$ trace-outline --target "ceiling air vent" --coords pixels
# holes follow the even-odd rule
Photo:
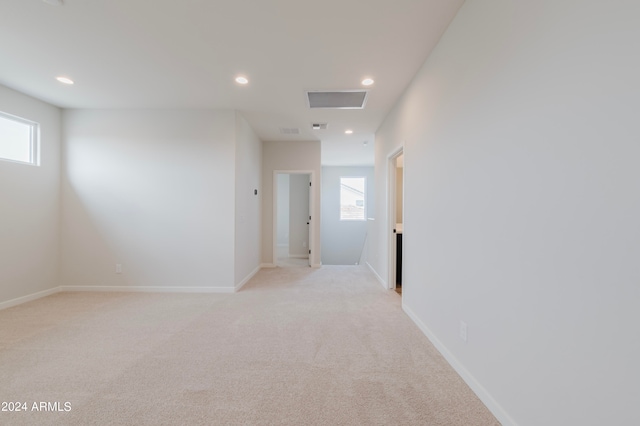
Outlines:
[[[298,128],[290,128],[280,127],[280,129],[279,129],[281,134],[290,135],[296,135],[300,134],[300,129]]]
[[[326,130],[328,126],[328,124],[326,123],[312,123],[312,125],[311,125],[313,130]]]
[[[307,95],[310,109],[363,109],[365,105],[368,93],[367,91],[361,90],[351,90],[347,91],[308,91]]]

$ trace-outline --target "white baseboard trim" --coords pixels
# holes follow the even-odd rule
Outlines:
[[[258,266],[241,281],[240,283],[236,284],[234,291],[236,292],[240,290],[261,268],[261,266]]]
[[[54,288],[45,290],[28,295],[9,300],[4,302],[0,302],[0,310],[6,309],[12,307],[31,301],[54,294],[59,292],[59,287]]]
[[[270,263],[264,263],[260,265],[260,268],[276,268],[277,266],[276,264]]]
[[[321,268],[322,264],[323,263],[318,263],[317,264],[313,264],[312,263],[311,268]]]
[[[171,287],[149,286],[60,286],[58,291],[71,292],[133,292],[156,293],[235,293],[235,287]]]
[[[0,302],[0,310],[6,309],[60,292],[136,292],[159,293],[235,293],[259,271],[265,265],[261,265],[245,278],[241,283],[234,287],[170,287],[148,286],[61,286],[2,302]]]
[[[418,317],[410,308],[403,303],[402,307],[404,311],[420,329],[446,360],[454,369],[503,426],[517,426],[517,424],[498,403],[488,392],[457,359],[448,349],[422,321]]]
[[[384,287],[382,288],[388,289],[388,285],[387,284],[380,276],[377,272],[371,265],[369,262],[366,262],[366,265],[374,275],[382,286]]]

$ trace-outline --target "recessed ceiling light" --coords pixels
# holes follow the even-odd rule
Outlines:
[[[373,84],[374,82],[374,80],[370,78],[366,78],[360,83],[365,86],[369,86]]]
[[[349,130],[345,130],[345,134],[352,134],[353,132],[353,130],[347,129]]]
[[[243,76],[239,76],[235,78],[235,81],[239,84],[244,85],[248,84],[249,80],[245,77]]]
[[[74,83],[74,81],[67,77],[61,76],[57,77],[56,76],[56,80],[64,84],[71,85],[75,84]]]

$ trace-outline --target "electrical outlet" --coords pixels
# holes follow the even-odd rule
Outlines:
[[[122,272],[122,264],[116,264],[115,268],[115,272],[118,274],[121,274]]]
[[[461,320],[459,326],[459,333],[460,337],[463,342],[467,343],[467,325],[465,322]]]

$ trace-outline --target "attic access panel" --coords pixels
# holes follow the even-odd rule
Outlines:
[[[365,106],[368,94],[367,90],[350,90],[348,91],[307,91],[307,96],[309,107],[312,109],[363,109]]]

